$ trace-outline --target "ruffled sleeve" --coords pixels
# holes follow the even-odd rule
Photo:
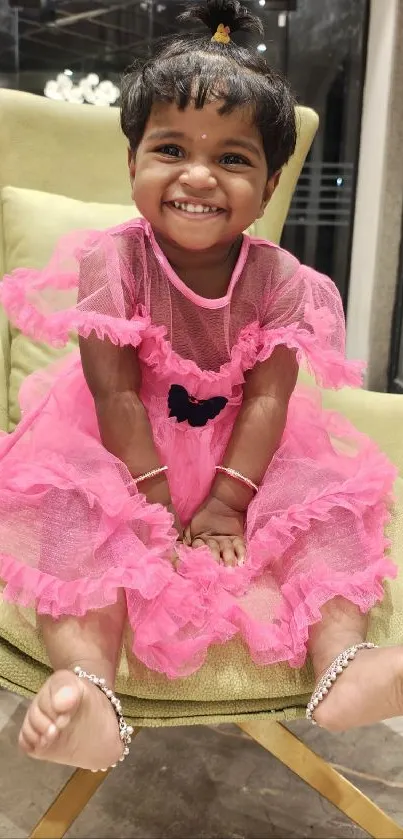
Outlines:
[[[136,307],[136,292],[133,267],[133,243],[130,237],[125,236],[123,226],[117,231],[74,231],[60,240],[47,266],[41,270],[21,268],[4,277],[0,290],[0,299],[11,321],[23,332],[33,339],[59,347],[65,346],[73,332],[87,338],[92,331],[100,338],[108,337],[114,344],[138,346],[143,332],[149,324],[149,318]]]
[[[320,386],[337,389],[346,386],[358,386],[362,385],[363,363],[347,360],[345,356],[345,321],[341,298],[336,286],[328,277],[307,266],[302,265],[292,256],[279,248],[275,254],[270,286],[261,332],[261,343],[257,360],[264,361],[270,356],[277,345],[284,345],[296,351],[298,363],[306,367]]]

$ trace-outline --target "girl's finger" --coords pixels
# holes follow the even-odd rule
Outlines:
[[[245,561],[246,557],[246,548],[244,539],[241,537],[235,537],[233,540],[233,547],[236,559],[238,565],[243,565]]]
[[[202,537],[198,537],[191,541],[191,547],[195,548],[206,547],[206,543],[205,541]]]
[[[210,538],[206,538],[205,542],[208,547],[210,550],[214,558],[217,562],[220,562],[221,557],[220,556],[220,547],[218,542],[216,539],[209,537]]]
[[[183,532],[183,540],[182,538],[183,543],[189,546],[193,545],[192,544],[192,539],[190,531],[190,527],[188,526]]]
[[[234,548],[233,543],[231,539],[226,538],[224,539],[220,539],[219,542],[221,557],[223,564],[227,566],[233,567],[237,563],[237,559]]]

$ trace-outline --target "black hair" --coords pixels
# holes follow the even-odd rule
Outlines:
[[[264,58],[257,50],[236,44],[232,37],[234,32],[241,31],[263,33],[262,23],[236,0],[206,0],[205,4],[193,5],[178,19],[182,21],[200,21],[211,31],[207,37],[190,35],[176,37],[143,65],[130,68],[123,76],[121,98],[121,127],[134,153],[141,141],[153,104],[162,102],[174,103],[183,111],[192,103],[197,110],[213,100],[223,102],[218,112],[226,114],[240,107],[250,107],[256,125],[260,131],[270,177],[282,168],[294,152],[296,140],[295,102],[288,83],[283,76],[269,67]],[[231,40],[226,45],[210,39],[220,24],[229,27]]]

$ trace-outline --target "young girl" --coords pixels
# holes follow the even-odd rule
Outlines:
[[[128,141],[132,198],[143,217],[104,232],[73,233],[62,241],[44,271],[19,270],[2,282],[1,300],[13,322],[31,337],[60,347],[77,331],[81,347],[50,372],[31,375],[21,391],[22,422],[0,445],[0,570],[7,598],[22,605],[33,604],[54,672],[28,709],[19,742],[30,756],[96,770],[114,763],[128,752],[130,734],[112,690],[126,619],[133,630],[132,652],[148,667],[173,679],[187,677],[203,664],[209,647],[240,634],[258,665],[282,662],[301,668],[309,650],[319,684],[306,715],[335,731],[403,713],[401,649],[374,649],[364,643],[368,611],[382,596],[382,580],[396,571],[385,555],[384,524],[395,471],[370,441],[337,415],[321,411],[317,392],[296,386],[299,364],[305,361],[322,386],[359,385],[360,366],[344,359],[344,322],[340,298],[332,282],[275,245],[242,234],[264,212],[297,141],[294,105],[287,83],[256,53],[233,43],[233,32],[261,27],[236,0],[211,0],[185,14],[208,25],[207,37],[177,39],[143,67],[128,74],[123,85],[121,122]]]

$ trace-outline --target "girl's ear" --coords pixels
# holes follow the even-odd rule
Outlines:
[[[136,167],[135,162],[135,155],[132,149],[128,147],[128,165],[130,181],[132,189],[132,194],[133,192],[133,188],[135,176],[135,171]]]
[[[260,211],[258,218],[260,218],[263,216],[267,206],[270,201],[279,182],[282,169],[277,172],[273,174],[267,182],[264,191]]]

